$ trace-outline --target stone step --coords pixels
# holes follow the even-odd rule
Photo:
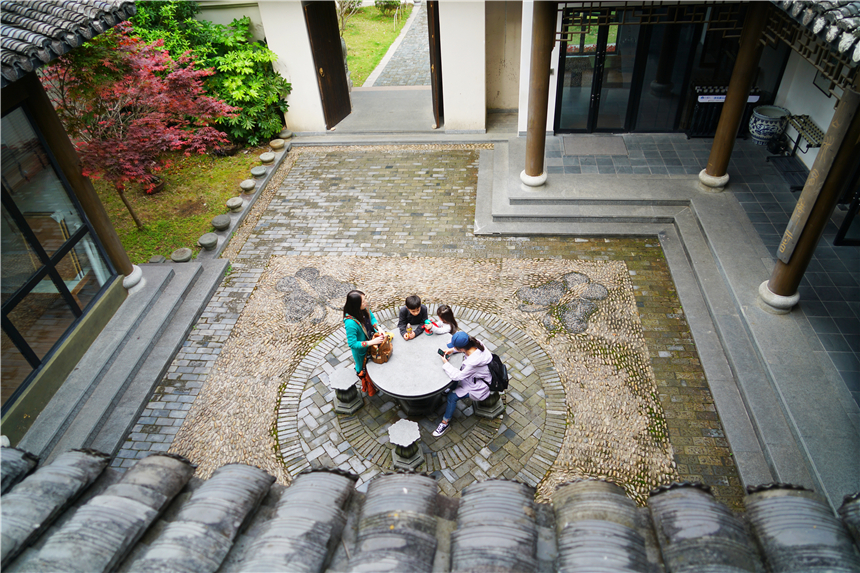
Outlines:
[[[154,390],[166,374],[169,367],[193,327],[222,281],[229,263],[227,259],[202,260],[194,264],[202,264],[202,271],[144,363],[127,387],[88,447],[113,455],[117,453],[126,437],[146,406]],[[188,262],[174,266],[181,267],[188,266]]]
[[[172,280],[174,273],[172,268],[166,266],[148,270],[141,284],[134,288],[68,377],[39,415],[18,446],[44,460],[53,449],[124,349],[132,339],[131,334],[146,317],[151,307]]]
[[[153,299],[143,319],[127,333],[128,341],[115,360],[96,383],[97,387],[83,404],[45,459],[49,460],[59,453],[76,448],[89,447],[92,440],[117,404],[127,386],[133,379],[170,323],[188,293],[202,272],[202,266],[198,263],[171,264],[172,278],[157,298]],[[163,272],[158,265],[143,265],[141,268],[147,281],[150,272]],[[85,363],[78,368],[89,366]]]

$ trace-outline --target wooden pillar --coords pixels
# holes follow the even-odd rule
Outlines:
[[[521,179],[527,186],[542,186],[547,178],[544,166],[545,145],[551,59],[551,54],[555,40],[555,27],[557,19],[557,2],[535,1],[533,16],[527,130],[525,168],[521,174]]]
[[[759,288],[760,299],[765,303],[764,309],[777,314],[787,313],[799,300],[798,287],[813,255],[826,225],[854,169],[860,161],[860,93],[846,89],[834,115],[779,247],[776,264],[769,281],[762,283]]]
[[[752,84],[757,71],[763,47],[760,40],[765,27],[768,2],[752,2],[747,4],[747,11],[741,35],[738,54],[733,70],[726,97],[712,146],[707,166],[699,175],[700,182],[710,191],[722,191],[729,179],[727,169]]]
[[[140,269],[132,264],[90,180],[83,175],[79,157],[36,74],[31,73],[4,89],[3,96],[11,95],[16,98],[26,99],[34,120],[60,166],[74,193],[112,263],[119,273],[127,277],[124,284],[128,289],[139,281]],[[128,285],[128,278],[133,276],[138,278]],[[10,91],[14,86],[15,92]]]

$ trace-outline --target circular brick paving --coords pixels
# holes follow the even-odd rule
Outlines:
[[[502,358],[509,370],[510,386],[505,396],[506,410],[502,417],[491,420],[475,416],[468,400],[460,400],[450,431],[437,439],[431,435],[445,408],[441,405],[436,416],[412,418],[419,424],[426,463],[418,469],[435,475],[443,491],[451,496],[473,481],[501,476],[537,485],[554,461],[563,440],[566,409],[562,384],[550,359],[543,349],[520,329],[480,310],[453,306],[462,329],[477,337]],[[344,329],[338,329],[317,345],[302,361],[284,388],[278,419],[278,443],[291,445],[280,450],[287,469],[293,476],[308,467],[333,465],[358,473],[364,483],[377,473],[391,469],[393,447],[388,440],[388,426],[406,417],[392,398],[380,394],[364,398],[365,406],[353,415],[337,415],[332,408],[333,392],[328,385],[328,374],[342,368],[353,368],[351,352],[347,349]],[[375,314],[388,331],[396,330],[396,309],[385,309]],[[435,305],[428,305],[431,313],[435,313]]]

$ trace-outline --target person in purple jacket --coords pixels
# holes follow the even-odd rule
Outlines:
[[[456,388],[449,392],[447,399],[447,406],[441,422],[433,433],[436,438],[442,435],[450,428],[450,421],[456,409],[456,404],[458,400],[468,395],[475,401],[485,400],[490,394],[489,386],[491,375],[488,366],[492,360],[492,353],[484,347],[482,343],[462,330],[452,336],[451,342],[447,344],[449,349],[442,358],[444,371],[452,380],[458,382]],[[447,361],[447,356],[454,352],[464,352],[465,357],[459,371]]]

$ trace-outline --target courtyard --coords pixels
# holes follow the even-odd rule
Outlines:
[[[396,312],[408,294],[418,294],[428,303],[454,305],[465,326],[503,357],[513,375],[502,418],[478,421],[463,403],[451,432],[440,440],[429,435],[438,419],[418,419],[426,464],[418,469],[433,474],[446,494],[454,495],[471,482],[496,476],[517,479],[538,487],[538,497],[548,496],[557,484],[580,477],[599,477],[616,482],[640,503],[655,485],[678,480],[702,481],[733,509],[741,507],[741,483],[659,241],[653,237],[480,237],[472,234],[480,145],[394,147],[300,148],[293,151],[225,252],[233,265],[113,465],[124,468],[153,451],[170,451],[190,458],[203,478],[225,463],[239,462],[260,466],[286,484],[305,467],[334,466],[358,474],[362,484],[392,467],[386,427],[405,416],[390,399],[377,394],[352,416],[335,415],[326,376],[351,362],[341,323],[342,294],[354,286],[368,293],[372,307],[389,330],[394,330]]]

